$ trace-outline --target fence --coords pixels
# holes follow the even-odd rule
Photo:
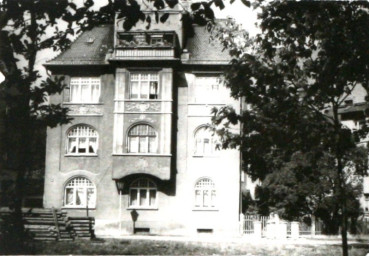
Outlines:
[[[269,219],[269,216],[253,215],[245,215],[244,218],[242,225],[242,228],[243,234],[251,235],[254,234],[255,231],[254,224],[255,221],[259,221],[261,225],[261,228],[262,236],[265,236],[266,232],[267,223]]]
[[[301,222],[299,224],[299,235],[302,236],[320,235],[322,234],[322,225],[323,227],[322,221],[318,220],[316,221],[310,225],[306,224],[307,223]]]
[[[267,236],[267,229],[268,225],[271,225],[269,216],[251,215],[245,215],[241,224],[241,229],[243,234],[248,235],[253,235],[258,233],[255,229],[255,223],[259,223],[257,224],[261,226],[256,227],[262,230],[259,230],[261,237]],[[294,236],[305,236],[322,235],[322,225],[323,227],[322,221],[318,220],[309,225],[303,222],[295,222],[298,227],[298,234],[296,232]],[[284,235],[288,237],[292,237],[292,228],[291,222],[281,220],[280,223],[284,223],[282,224],[285,225],[285,231]]]

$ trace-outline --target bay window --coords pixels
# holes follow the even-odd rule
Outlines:
[[[130,99],[158,99],[158,73],[131,73],[130,78]]]
[[[157,136],[155,131],[150,125],[142,124],[141,124],[133,126],[129,131],[128,134],[128,152],[131,153],[156,153],[157,147]]]

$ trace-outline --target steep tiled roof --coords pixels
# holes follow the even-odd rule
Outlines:
[[[46,66],[59,65],[95,65],[108,64],[106,57],[108,50],[114,48],[113,43],[114,36],[113,33],[113,25],[103,25],[83,33],[72,43],[71,47],[50,61],[46,63]],[[190,54],[189,60],[183,60],[183,64],[226,64],[230,62],[230,57],[227,51],[224,51],[219,41],[211,39],[211,34],[207,31],[205,27],[194,26],[195,33],[194,37],[188,39],[186,48]]]
[[[186,47],[190,54],[189,60],[183,63],[190,64],[228,64],[231,58],[227,50],[223,50],[223,47],[220,42],[216,39],[211,39],[211,34],[207,31],[206,27],[194,26],[194,30],[195,34],[194,37],[188,39]]]
[[[46,65],[70,65],[93,64],[108,64],[105,60],[106,55],[109,49],[113,49],[113,25],[103,25],[93,28],[92,30],[82,33],[72,44],[70,48],[63,52],[55,58],[47,63]]]

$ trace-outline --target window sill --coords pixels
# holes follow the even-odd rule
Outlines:
[[[220,210],[216,208],[202,208],[198,207],[200,208],[193,208],[192,211],[215,211],[213,212],[218,211]]]
[[[219,158],[219,155],[193,155],[194,158]]]
[[[162,101],[167,102],[171,102],[174,100],[164,99],[133,99],[130,98],[122,100],[117,100],[117,99],[114,101],[118,101],[133,102],[164,102]]]
[[[127,210],[150,210],[157,211],[158,209],[158,207],[136,207],[130,206],[132,207],[128,207]]]
[[[87,103],[73,102],[64,102],[61,104],[66,105],[83,105],[81,106],[86,105],[101,105],[105,104],[103,102],[89,103],[85,102]]]
[[[80,210],[87,210],[85,209],[92,210],[96,210],[96,207],[89,207],[89,208],[77,206],[64,206],[60,207],[63,209],[67,209]]]
[[[172,156],[171,154],[165,154],[149,153],[114,153],[111,155],[116,156],[146,156],[150,157],[151,156],[155,157],[155,156],[159,157],[163,157]]]
[[[99,155],[97,154],[66,154],[63,156],[68,157],[96,157]]]

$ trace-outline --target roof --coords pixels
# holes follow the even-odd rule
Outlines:
[[[69,49],[63,52],[45,65],[76,65],[87,64],[91,65],[102,64],[108,64],[105,60],[106,55],[108,52],[108,50],[113,48],[113,25],[102,25],[94,28],[92,30],[83,32],[72,44]]]
[[[113,25],[101,25],[83,33],[77,37],[75,41],[71,44],[70,48],[63,52],[53,59],[45,64],[46,66],[59,65],[104,65],[109,64],[106,57],[109,50],[114,48],[113,42],[114,36],[114,30]],[[206,29],[206,27],[195,26],[194,27],[195,36],[187,40],[186,48],[190,54],[190,58],[187,60],[183,60],[183,64],[228,64],[231,58],[227,51],[223,51],[221,43],[215,39],[211,39],[211,34]]]
[[[223,47],[218,39],[211,39],[211,33],[207,31],[206,27],[198,26],[194,25],[194,35],[192,38],[188,38],[186,47],[190,54],[189,60],[183,63],[190,64],[228,64],[231,58],[227,50],[223,50]]]
[[[357,103],[353,105],[343,108],[338,110],[339,114],[353,113],[356,112],[362,112],[368,109],[369,108],[369,104],[365,102],[360,102],[362,103]]]

